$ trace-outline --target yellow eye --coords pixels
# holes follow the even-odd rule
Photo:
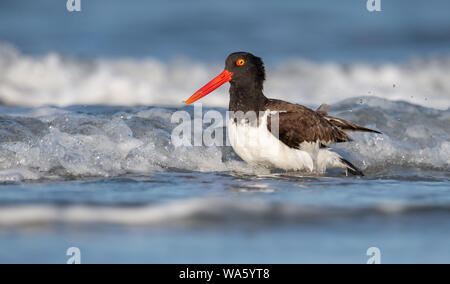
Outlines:
[[[245,60],[244,59],[241,59],[237,60],[236,64],[237,66],[241,66],[245,65]]]

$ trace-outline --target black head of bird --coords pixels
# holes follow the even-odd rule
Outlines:
[[[191,104],[211,93],[225,83],[230,82],[231,86],[231,94],[236,93],[236,94],[245,92],[248,96],[252,96],[252,94],[258,95],[262,94],[263,84],[265,80],[265,69],[262,59],[250,53],[244,52],[231,53],[226,60],[225,69],[223,72],[203,87],[193,95],[186,101],[186,104]]]

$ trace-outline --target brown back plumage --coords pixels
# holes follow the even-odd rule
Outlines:
[[[319,142],[325,145],[335,143],[348,142],[352,140],[350,136],[344,131],[364,131],[376,133],[380,132],[365,128],[338,118],[328,116],[329,106],[323,105],[316,111],[300,105],[288,103],[284,101],[269,99],[265,106],[265,110],[279,111],[279,139],[288,146],[292,148],[299,148],[301,143],[306,142]],[[272,121],[269,116],[268,126],[270,132],[272,129]]]

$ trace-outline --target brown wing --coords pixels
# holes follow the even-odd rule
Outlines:
[[[317,112],[303,106],[288,103],[283,101],[275,100],[270,100],[266,103],[265,110],[279,111],[279,139],[291,148],[299,148],[301,143],[306,142],[318,142],[326,144],[351,141],[351,137],[342,130],[326,119],[325,119],[323,114]],[[272,124],[273,118],[269,117],[268,124],[269,131],[272,131]]]

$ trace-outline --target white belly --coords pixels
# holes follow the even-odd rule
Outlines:
[[[273,167],[285,170],[308,171],[312,172],[314,169],[314,163],[312,157],[308,152],[291,148],[284,144],[269,131],[267,127],[267,113],[261,120],[258,126],[251,126],[243,121],[234,122],[233,120],[228,120],[228,137],[231,145],[237,154],[245,161],[250,164],[261,165],[269,167]]]

